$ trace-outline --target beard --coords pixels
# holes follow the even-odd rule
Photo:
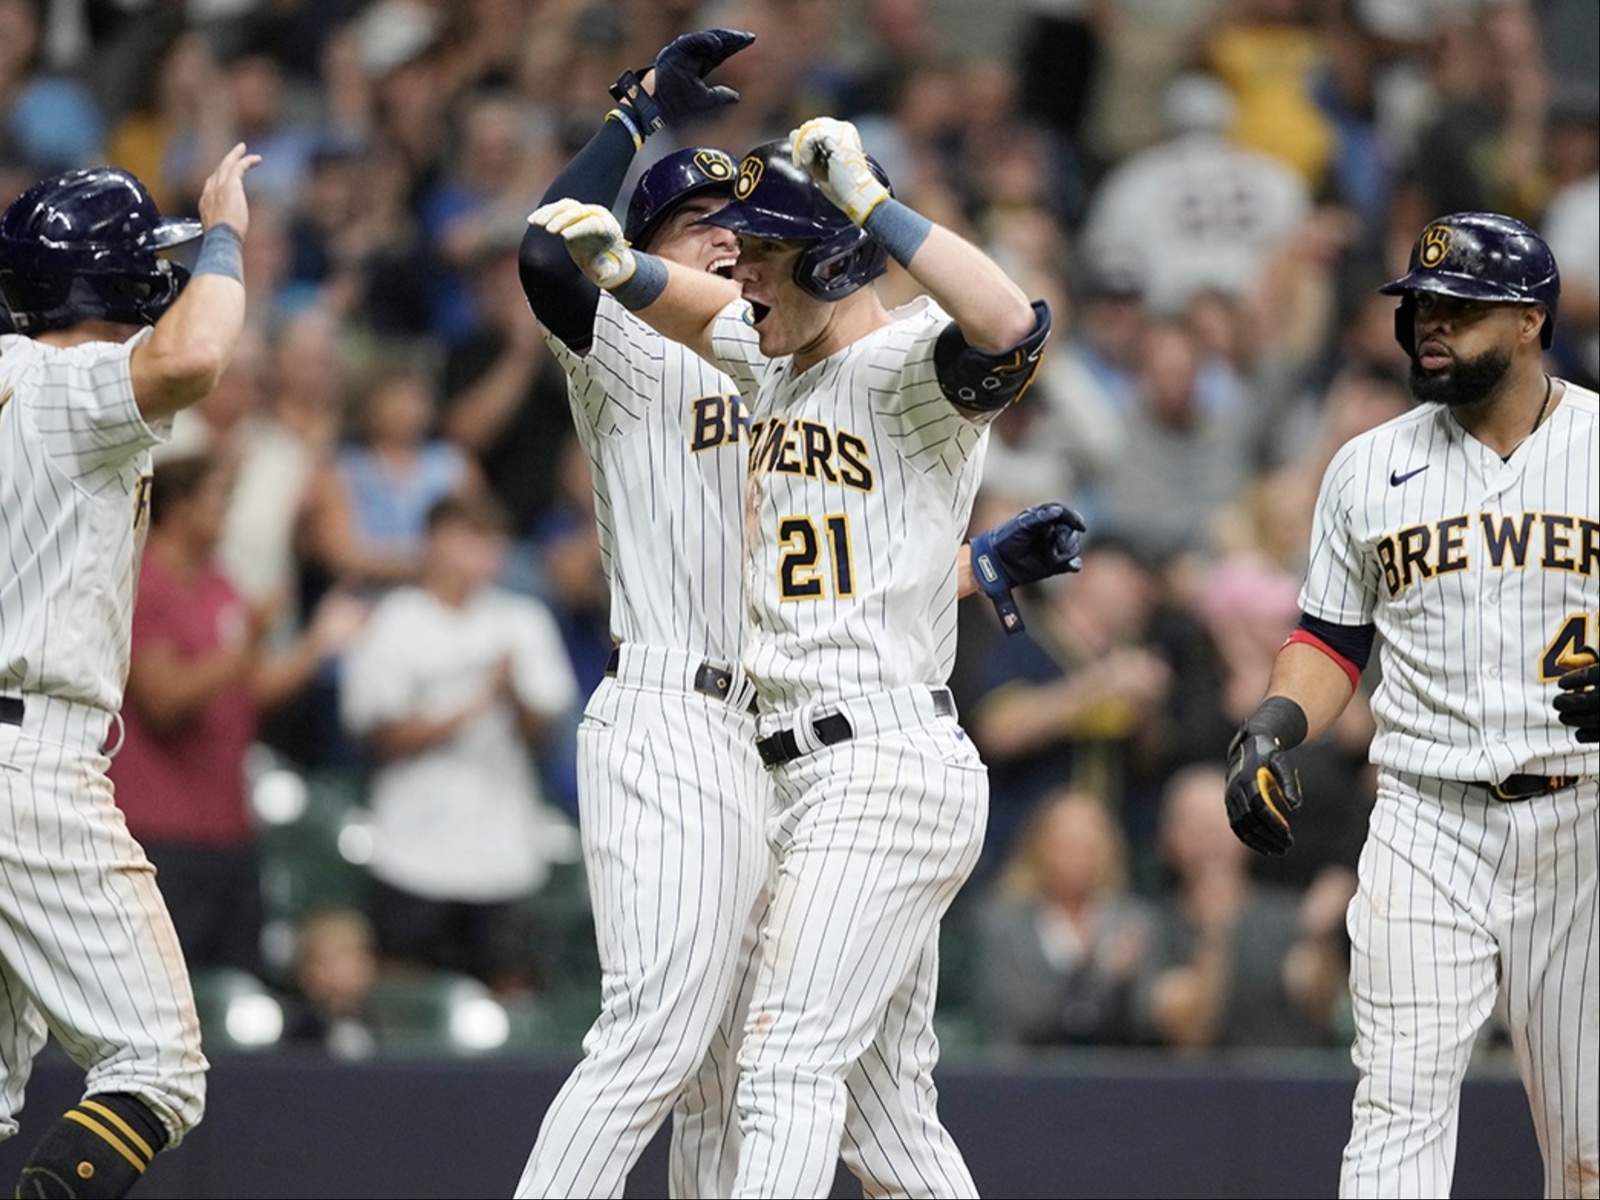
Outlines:
[[[1424,370],[1414,352],[1411,359],[1409,380],[1412,393],[1420,401],[1427,403],[1441,403],[1452,407],[1476,405],[1491,396],[1505,381],[1511,367],[1511,354],[1503,350],[1490,350],[1472,360],[1455,359],[1451,367],[1436,371]]]

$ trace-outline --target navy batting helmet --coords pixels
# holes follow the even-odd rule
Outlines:
[[[125,170],[104,167],[74,170],[39,181],[22,192],[0,217],[0,287],[18,332],[33,334],[93,319],[138,325],[152,324],[176,298],[188,278],[187,269],[160,256],[159,251],[198,238],[203,230],[198,220],[162,218],[144,184]]]
[[[1409,355],[1414,349],[1414,293],[1421,291],[1488,302],[1542,305],[1548,314],[1541,332],[1542,345],[1551,346],[1560,290],[1559,272],[1550,248],[1538,234],[1521,222],[1501,214],[1468,211],[1443,217],[1426,226],[1411,251],[1408,273],[1381,286],[1380,292],[1404,296],[1395,316],[1396,338]]]
[[[787,138],[763,143],[743,157],[733,191],[733,201],[705,221],[746,236],[811,242],[800,256],[794,272],[795,282],[808,294],[822,301],[841,300],[885,272],[888,252],[834,204],[792,157]],[[869,156],[868,162],[886,188],[890,183],[880,164]]]
[[[624,232],[631,245],[647,250],[649,241],[677,205],[692,196],[709,192],[731,193],[736,169],[733,158],[722,150],[709,147],[692,147],[671,153],[650,166],[641,176],[636,185],[629,204]]]

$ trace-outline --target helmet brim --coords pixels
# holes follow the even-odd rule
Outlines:
[[[192,241],[202,236],[204,229],[200,221],[192,218],[161,218],[142,240],[143,247],[152,250],[166,249]]]
[[[1435,270],[1413,270],[1404,276],[1387,282],[1378,289],[1382,294],[1401,295],[1413,292],[1426,292],[1466,299],[1498,303],[1525,304],[1541,303],[1534,298],[1512,293],[1502,284],[1455,272],[1443,272]]]

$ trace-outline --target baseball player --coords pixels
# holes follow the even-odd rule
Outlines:
[[[1395,321],[1420,407],[1346,443],[1324,473],[1299,626],[1278,654],[1265,699],[1232,740],[1226,804],[1235,834],[1260,853],[1285,853],[1300,792],[1289,751],[1327,727],[1347,704],[1376,640],[1382,676],[1373,701],[1379,788],[1348,919],[1358,1084],[1340,1183],[1341,1196],[1444,1196],[1450,1194],[1462,1082],[1479,1028],[1502,1002],[1544,1160],[1546,1197],[1600,1195],[1600,892],[1596,863],[1600,826],[1600,705],[1594,653],[1600,610],[1600,406],[1595,393],[1543,373],[1561,286],[1549,247],[1525,225],[1502,215],[1462,212],[1428,224],[1413,247],[1408,273],[1381,289],[1401,297]]]
[[[162,218],[140,181],[121,170],[94,167],[48,178],[25,190],[0,217],[0,285],[17,333],[0,337],[0,814],[0,863],[0,1138],[14,1135],[31,1064],[51,1031],[86,1073],[84,1098],[47,1129],[24,1166],[17,1196],[121,1197],[127,1193],[156,1153],[177,1143],[202,1117],[206,1063],[184,960],[151,868],[116,808],[102,745],[117,713],[128,668],[134,583],[146,520],[152,446],[164,439],[173,414],[210,391],[228,362],[244,321],[241,242],[249,224],[242,176],[260,160],[239,144],[204,183],[197,221]],[[192,276],[158,252],[203,236]]]
[[[586,1055],[546,1114],[517,1195],[619,1195],[628,1170],[677,1097],[668,1175],[673,1195],[726,1195],[732,1185],[732,1058],[748,995],[756,924],[770,861],[762,829],[771,791],[756,755],[751,689],[737,665],[744,611],[739,542],[748,417],[733,381],[684,347],[665,339],[580,275],[559,238],[531,227],[521,253],[524,289],[571,381],[574,421],[590,460],[617,647],[608,677],[591,699],[579,735],[581,828],[606,978],[603,1013],[585,1043]],[[681,37],[658,56],[652,71],[619,82],[619,108],[546,193],[610,205],[639,144],[635,132],[733,98],[703,79],[709,70],[749,42],[749,34],[714,29]],[[722,150],[694,146],[668,154],[641,175],[627,210],[627,240],[686,267],[726,274],[738,252],[734,234],[702,220],[728,202],[737,167]],[[878,1193],[935,1194],[969,1185],[930,1173],[933,1165],[908,1152],[898,1131],[920,1122],[927,1093],[899,1091],[881,1055],[872,1053],[851,1076],[845,1159]],[[998,604],[1007,605],[1005,586],[1068,568],[1076,553],[1074,514],[1048,505],[977,539],[978,559]],[[727,301],[737,298],[737,286],[723,279]]]
[[[529,219],[562,236],[583,272],[622,306],[723,369],[753,401],[743,513],[746,617],[741,664],[759,696],[756,749],[770,774],[775,810],[767,832],[777,858],[754,992],[740,1050],[738,1196],[823,1196],[831,1184],[855,1068],[877,1059],[922,1119],[897,1131],[919,1168],[926,1195],[976,1194],[960,1152],[937,1118],[930,1073],[936,1053],[932,1022],[939,921],[979,855],[987,800],[985,768],[957,723],[946,681],[954,651],[959,545],[979,478],[987,421],[1020,393],[1034,371],[1050,321],[981,251],[892,198],[880,167],[866,157],[853,125],[822,117],[744,156],[729,203],[700,221],[738,234],[740,299],[731,303],[723,280],[630,248],[607,209],[568,198],[543,206]],[[933,297],[887,312],[871,286],[892,253]]]

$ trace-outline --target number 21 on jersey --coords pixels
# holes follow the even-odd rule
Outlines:
[[[848,517],[846,513],[834,513],[823,516],[821,533],[813,518],[806,515],[787,516],[779,520],[777,530],[780,546],[778,575],[780,601],[814,600],[827,596],[830,584],[834,598],[846,598],[854,595],[854,571]],[[820,563],[824,540],[827,544],[828,563]],[[823,577],[831,572],[831,580]]]

